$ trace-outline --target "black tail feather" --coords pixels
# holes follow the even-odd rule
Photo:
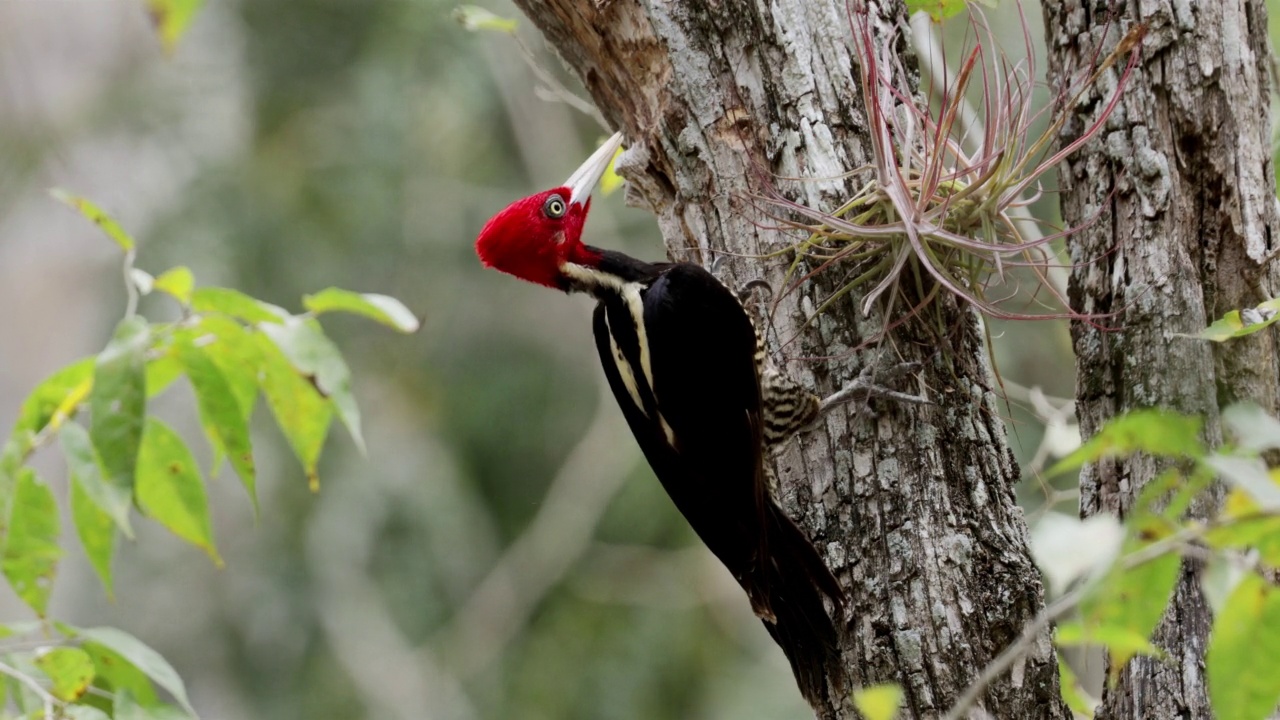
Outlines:
[[[767,554],[748,581],[756,587],[747,587],[748,594],[763,600],[773,618],[762,617],[763,624],[788,658],[801,692],[811,705],[825,704],[830,696],[829,688],[842,693],[845,683],[843,668],[840,658],[836,627],[823,602],[824,595],[831,600],[838,616],[842,614],[844,594],[837,581],[806,536],[779,507],[769,501],[764,525]]]

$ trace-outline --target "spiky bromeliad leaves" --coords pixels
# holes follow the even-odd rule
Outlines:
[[[1060,317],[1094,320],[1075,311],[1047,276],[1053,259],[1049,244],[1084,227],[1042,233],[1024,209],[1039,196],[1039,178],[1098,134],[1115,108],[1138,55],[1145,26],[1133,26],[1106,57],[1096,56],[1079,80],[1058,92],[1055,102],[1040,110],[1033,108],[1034,49],[1019,5],[1028,58],[1026,64],[1011,64],[1000,49],[980,9],[970,7],[970,23],[977,40],[952,81],[934,92],[937,109],[922,109],[915,99],[913,74],[904,67],[892,41],[876,43],[866,6],[854,1],[850,12],[874,163],[852,171],[850,177],[867,178],[858,191],[832,213],[792,201],[774,188],[765,202],[804,219],[783,221],[808,233],[808,237],[790,248],[796,255],[787,277],[792,278],[808,263],[812,268],[789,288],[838,265],[851,277],[826,298],[814,316],[854,289],[863,290],[862,311],[868,315],[879,299],[886,301],[888,316],[901,298],[915,315],[945,290],[994,318],[1013,319]],[[1035,315],[1009,311],[985,292],[991,280],[1004,281],[1010,267],[1026,267],[1061,309]],[[1052,153],[1054,142],[1073,108],[1105,78],[1112,89],[1093,122],[1074,139]],[[974,86],[980,90],[978,123],[964,119],[974,115],[966,98]],[[1050,112],[1046,129],[1035,136],[1032,125]]]

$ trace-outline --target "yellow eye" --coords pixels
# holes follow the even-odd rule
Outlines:
[[[556,219],[563,217],[567,210],[567,206],[563,198],[559,195],[553,194],[546,199],[543,206],[543,212],[546,217]]]

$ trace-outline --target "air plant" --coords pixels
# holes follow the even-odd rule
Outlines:
[[[862,312],[867,315],[880,298],[891,304],[902,296],[915,314],[945,290],[992,317],[1010,319],[1057,317],[1091,319],[1072,310],[1062,291],[1046,277],[1054,259],[1048,244],[1080,230],[1083,226],[1042,234],[1025,209],[1040,196],[1039,178],[1097,135],[1116,106],[1138,56],[1144,26],[1133,27],[1105,58],[1096,52],[1088,70],[1057,94],[1056,101],[1038,111],[1032,107],[1034,57],[1025,17],[1019,9],[1028,61],[1012,65],[1000,49],[980,9],[970,8],[971,26],[977,39],[953,79],[932,93],[939,100],[933,110],[916,103],[912,77],[888,41],[876,46],[865,5],[854,0],[849,7],[874,162],[849,174],[865,181],[857,192],[832,213],[789,200],[775,192],[767,201],[805,219],[785,221],[807,232],[809,237],[789,248],[796,253],[787,279],[794,277],[806,260],[817,265],[792,286],[839,265],[851,276],[820,305],[814,317],[855,288],[863,291]],[[1011,312],[985,293],[992,280],[1004,281],[1007,267],[1027,267],[1065,311],[1036,314]],[[1106,104],[1077,138],[1055,150],[1055,140],[1074,107],[1127,55]],[[978,123],[964,121],[970,87],[980,88]],[[1036,135],[1031,126],[1049,112],[1047,129]]]

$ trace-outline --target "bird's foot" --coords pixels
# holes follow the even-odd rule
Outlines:
[[[847,384],[841,389],[821,401],[820,406],[820,415],[827,413],[836,406],[853,401],[865,402],[872,397],[880,397],[913,404],[931,404],[929,400],[922,397],[890,389],[877,384],[875,380],[890,381],[900,378],[920,368],[920,362],[903,362],[888,368],[880,368],[869,366],[863,369],[858,378]]]

